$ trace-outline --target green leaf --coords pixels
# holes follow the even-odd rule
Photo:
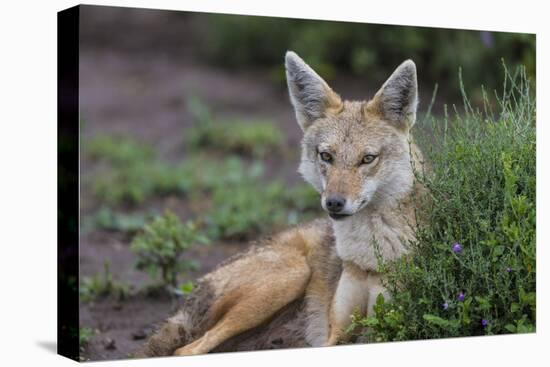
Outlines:
[[[192,281],[187,281],[180,286],[180,289],[184,295],[190,294],[193,290],[194,289],[194,285]]]
[[[505,324],[505,329],[512,333],[516,333],[516,326],[512,324],[507,324],[506,326]]]
[[[501,245],[498,245],[493,248],[492,253],[493,260],[496,261],[504,252],[505,247]]]
[[[423,319],[427,321],[428,323],[436,325],[441,327],[445,327],[449,326],[449,321],[442,318],[438,316],[429,314],[424,314],[423,317]]]

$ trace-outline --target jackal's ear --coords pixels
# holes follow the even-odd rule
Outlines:
[[[306,130],[315,120],[329,114],[335,114],[341,111],[343,104],[341,99],[315,71],[310,67],[295,53],[291,51],[287,51],[285,58],[285,62],[287,82],[291,101],[296,113],[297,120],[302,130]]]
[[[368,112],[377,114],[386,120],[400,128],[407,130],[414,125],[416,118],[416,113],[418,101],[416,66],[412,60],[406,60],[396,69],[375,95],[373,99],[367,103],[366,108]]]

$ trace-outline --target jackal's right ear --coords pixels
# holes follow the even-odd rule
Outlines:
[[[320,76],[295,53],[291,51],[287,51],[285,58],[285,62],[287,82],[291,101],[296,113],[297,120],[300,126],[304,131],[317,119],[329,114],[335,114],[342,110],[343,104],[341,98],[336,94]]]

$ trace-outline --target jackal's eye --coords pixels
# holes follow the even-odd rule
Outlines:
[[[321,160],[325,162],[330,163],[332,162],[333,158],[331,154],[327,152],[320,152],[319,155]]]
[[[374,155],[371,155],[369,154],[364,156],[361,162],[361,164],[369,164],[373,162],[376,158],[378,156]]]

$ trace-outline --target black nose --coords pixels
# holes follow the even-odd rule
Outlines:
[[[341,211],[344,208],[346,201],[343,197],[339,196],[332,196],[327,198],[325,202],[327,210],[333,213],[337,213]]]

